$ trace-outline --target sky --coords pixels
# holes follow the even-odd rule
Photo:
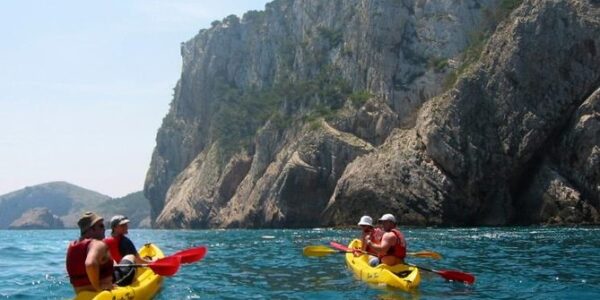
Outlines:
[[[248,10],[264,10],[267,0],[143,0],[50,1],[9,0],[0,2],[0,195],[38,184],[55,181],[65,181],[113,197],[121,197],[142,189],[155,144],[156,134],[168,109],[173,96],[173,89],[181,73],[180,43],[192,39],[200,29],[209,28],[211,23],[232,14],[241,16]]]

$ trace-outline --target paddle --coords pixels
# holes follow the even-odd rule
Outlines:
[[[319,257],[335,253],[342,253],[353,252],[350,249],[341,251],[330,248],[326,246],[319,245],[315,246],[306,246],[303,250],[303,254],[306,256],[312,256]],[[418,252],[410,252],[406,254],[410,256],[422,258],[440,259],[443,257],[439,253],[431,251],[420,251]],[[362,250],[358,250],[362,252]]]
[[[197,246],[199,247],[195,247],[179,251],[167,257],[179,256],[181,259],[181,263],[183,264],[187,264],[195,262],[200,260],[205,256],[207,252],[207,248],[204,246]]]
[[[431,269],[407,263],[406,264],[410,266],[416,267],[423,270],[435,273],[447,280],[463,282],[469,284],[473,284],[475,281],[475,276],[469,273],[459,271],[451,270],[439,270]]]
[[[471,274],[459,271],[451,270],[437,270],[426,268],[419,266],[411,264],[406,263],[406,265],[412,266],[427,271],[435,273],[448,280],[464,282],[470,284],[474,283],[475,277]],[[338,249],[342,251],[350,251],[354,250],[338,243],[332,241],[330,244],[332,247]],[[374,254],[368,253],[372,255]]]
[[[369,254],[371,254],[372,253],[369,253],[360,249],[353,249],[333,241],[331,241],[330,244],[332,247],[341,251],[350,252],[357,250],[364,253]],[[371,255],[378,256],[373,254]]]
[[[319,245],[315,246],[308,246],[304,247],[303,252],[304,256],[314,256],[318,257],[328,255],[334,253],[347,253],[344,251],[339,251],[328,247],[326,246]]]
[[[171,276],[175,274],[178,270],[180,266],[181,262],[181,257],[177,256],[168,256],[170,257],[165,257],[149,263],[145,264],[118,264],[113,267],[147,267],[151,269],[155,273],[162,276]]]
[[[442,257],[441,254],[438,253],[433,251],[425,250],[421,250],[423,251],[413,252],[408,252],[407,255],[415,257],[424,258],[429,258],[438,260],[443,258]]]

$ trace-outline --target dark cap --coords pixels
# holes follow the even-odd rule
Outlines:
[[[130,221],[128,218],[122,215],[117,215],[113,217],[112,217],[110,222],[111,228],[112,229],[119,225],[121,225],[129,223]]]
[[[83,234],[92,227],[98,222],[104,221],[102,217],[92,212],[85,212],[80,218],[77,223],[80,229],[81,234]]]

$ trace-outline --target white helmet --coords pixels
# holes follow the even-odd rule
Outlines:
[[[373,222],[371,217],[366,215],[364,216],[362,216],[358,224],[359,225],[364,225],[373,227]]]

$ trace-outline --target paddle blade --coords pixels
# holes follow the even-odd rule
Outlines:
[[[181,262],[181,258],[178,256],[168,256],[170,257],[165,257],[157,260],[146,265],[154,272],[159,275],[164,276],[173,276],[178,270],[180,266]]]
[[[412,252],[406,253],[410,256],[422,258],[429,258],[438,260],[443,258],[442,257],[441,254],[431,251],[420,251],[416,252]]]
[[[334,253],[339,253],[339,251],[337,251],[326,246],[318,245],[316,246],[308,246],[304,247],[303,252],[304,256],[313,256],[318,257],[328,255]]]
[[[201,260],[205,256],[207,252],[207,248],[204,246],[200,246],[188,249],[179,251],[171,255],[172,256],[179,256],[181,259],[181,263],[183,264],[187,264],[195,262]]]
[[[473,284],[475,281],[475,277],[471,274],[463,272],[450,270],[437,270],[435,272],[447,280],[457,281],[462,282],[469,284]]]

